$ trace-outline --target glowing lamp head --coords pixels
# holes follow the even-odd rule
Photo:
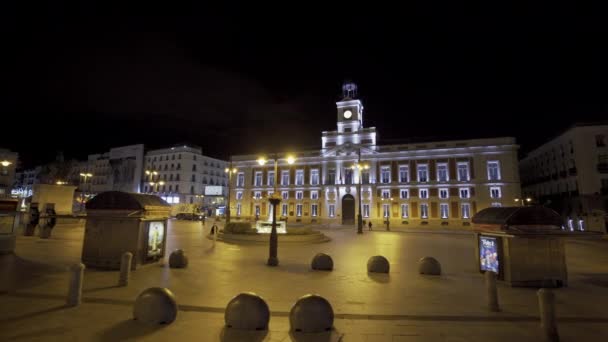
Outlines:
[[[264,165],[268,162],[267,161],[265,158],[261,157],[260,158],[259,157],[257,161],[258,163],[258,164],[263,166]]]
[[[0,162],[0,163],[3,167],[7,167],[13,163],[7,160],[4,160]]]
[[[292,164],[294,164],[296,159],[294,159],[296,158],[292,156],[288,156],[287,159],[287,163],[291,165]]]
[[[528,202],[531,202],[532,200],[532,199],[528,197],[529,198],[526,198],[527,203]]]

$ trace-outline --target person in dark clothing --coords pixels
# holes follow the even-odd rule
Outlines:
[[[213,234],[217,233],[218,228],[216,224],[213,224],[212,228],[211,226],[211,235],[215,235]]]
[[[369,221],[368,226],[368,230],[371,231],[372,231],[372,223],[373,222]]]

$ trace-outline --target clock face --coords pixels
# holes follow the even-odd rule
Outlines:
[[[344,118],[348,119],[352,117],[352,112],[349,110],[345,110],[343,114]]]

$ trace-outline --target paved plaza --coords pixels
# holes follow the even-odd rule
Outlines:
[[[265,267],[269,247],[262,245],[238,245],[215,242],[206,237],[211,224],[171,220],[166,248],[170,251],[179,248],[184,249],[191,261],[187,269],[170,269],[165,262],[141,267],[132,273],[129,287],[117,287],[118,272],[87,269],[84,277],[83,305],[73,308],[64,307],[69,275],[67,267],[80,261],[84,228],[80,226],[57,226],[49,240],[19,236],[15,256],[0,256],[0,341],[114,341],[125,340],[162,341],[172,339],[184,341],[529,341],[541,341],[536,290],[499,286],[501,313],[491,313],[486,310],[483,278],[476,268],[473,235],[467,232],[435,232],[420,229],[407,232],[366,231],[358,236],[353,228],[333,227],[322,231],[333,240],[327,243],[307,245],[295,244],[279,244],[280,267]],[[570,287],[556,290],[559,330],[562,341],[602,340],[608,336],[608,240],[583,240],[569,242],[566,248]],[[223,329],[223,310],[233,296],[244,291],[254,291],[266,300],[272,312],[269,331],[246,335]],[[289,334],[288,312],[298,297],[314,292],[329,300],[336,315],[335,330],[330,333],[312,336]],[[167,287],[173,291],[180,307],[177,319],[172,325],[155,328],[142,326],[132,320],[133,301],[142,290],[156,286]],[[441,262],[444,274],[438,277],[417,275],[417,260],[431,255]],[[366,265],[369,256],[384,255],[391,263],[391,274],[367,274]],[[334,262],[334,272],[310,271],[310,259],[319,252],[330,254]]]

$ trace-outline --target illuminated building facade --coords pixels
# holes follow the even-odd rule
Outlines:
[[[378,145],[376,127],[364,127],[362,102],[356,97],[356,85],[348,83],[343,86],[343,99],[337,103],[337,130],[321,132],[321,150],[305,151],[292,151],[296,161],[292,164],[287,163],[287,154],[278,154],[278,172],[274,175],[274,158],[273,154],[232,156],[233,166],[237,170],[231,181],[231,217],[237,220],[267,220],[271,214],[268,198],[274,191],[277,180],[276,190],[283,200],[277,207],[277,217],[292,222],[327,224],[355,224],[360,205],[363,219],[377,227],[388,220],[391,227],[425,225],[468,225],[472,216],[481,209],[491,206],[512,206],[520,195],[517,152],[518,147],[513,137],[389,145]],[[262,156],[270,162],[262,165],[257,161]]]

